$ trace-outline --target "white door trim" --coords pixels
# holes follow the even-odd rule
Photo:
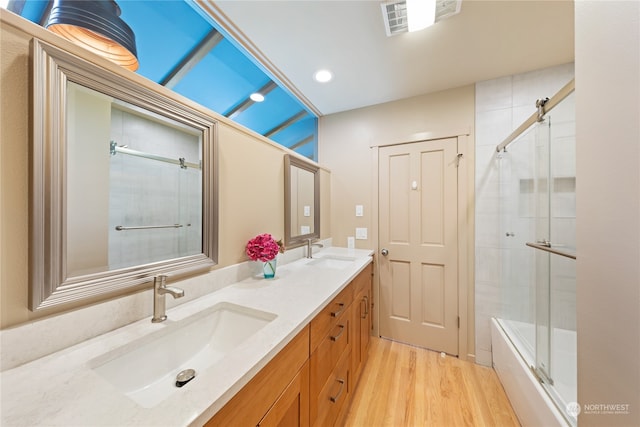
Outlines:
[[[377,141],[379,142],[371,141],[370,144],[370,148],[405,144],[417,142],[441,139],[445,139],[464,136],[469,136],[471,133],[470,129],[448,129],[413,133],[394,141]]]

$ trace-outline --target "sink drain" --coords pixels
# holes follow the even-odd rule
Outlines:
[[[181,387],[188,383],[190,381],[195,378],[196,373],[194,369],[185,369],[177,374],[175,383],[176,387]]]

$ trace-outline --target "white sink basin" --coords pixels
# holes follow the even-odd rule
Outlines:
[[[97,358],[90,362],[92,369],[123,393],[143,407],[152,408],[172,394],[181,391],[176,385],[176,375],[186,369],[194,369],[197,375],[227,355],[234,349],[276,318],[274,314],[224,302],[175,323],[168,324],[162,330]]]
[[[330,255],[326,255],[319,258],[315,258],[308,262],[307,265],[320,267],[324,268],[340,270],[350,266],[356,258],[351,257],[347,257]]]

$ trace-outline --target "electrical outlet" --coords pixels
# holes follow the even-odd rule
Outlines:
[[[353,236],[349,236],[347,239],[347,248],[352,249],[356,248],[355,247],[355,239]]]
[[[361,240],[366,240],[367,238],[367,228],[356,228],[355,237],[356,239]]]

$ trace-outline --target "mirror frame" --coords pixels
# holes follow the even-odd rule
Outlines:
[[[31,160],[29,309],[33,311],[56,306],[90,302],[147,287],[155,275],[164,274],[171,276],[191,274],[209,269],[217,263],[218,252],[217,175],[217,121],[199,110],[54,46],[34,38],[32,42],[32,129]],[[66,159],[67,151],[66,106],[67,82],[72,82],[181,123],[202,133],[202,190],[203,194],[202,213],[202,253],[109,271],[71,277],[67,273],[66,228],[67,214]]]
[[[320,168],[317,166],[292,155],[286,153],[285,158],[285,168],[284,172],[285,182],[285,240],[284,244],[286,248],[293,248],[304,245],[307,239],[320,239]],[[291,167],[296,167],[310,172],[314,174],[314,228],[312,233],[301,235],[292,235],[291,230],[291,184],[292,186],[291,171]]]

